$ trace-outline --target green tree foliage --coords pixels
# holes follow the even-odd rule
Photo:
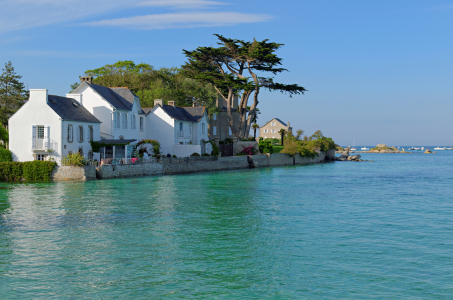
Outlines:
[[[188,60],[182,67],[184,75],[199,82],[213,85],[221,97],[226,101],[230,127],[233,135],[241,139],[248,137],[251,124],[256,118],[259,92],[261,88],[273,91],[279,91],[290,94],[302,94],[307,90],[296,84],[283,84],[274,82],[273,77],[266,77],[270,72],[274,75],[287,70],[280,67],[282,59],[274,53],[284,44],[273,43],[266,39],[262,41],[246,41],[228,38],[215,34],[219,41],[219,47],[200,47],[192,51],[183,50]],[[240,95],[241,99],[238,109],[239,117],[239,124],[234,124],[232,104],[235,95]],[[253,98],[252,106],[248,107],[249,98]],[[265,78],[259,75],[266,74]]]
[[[19,81],[22,77],[16,74],[11,62],[11,61],[5,63],[5,66],[2,70],[3,72],[0,77],[0,121],[3,126],[7,126],[9,117],[17,111],[25,102],[28,98],[28,92],[26,91],[23,83]]]
[[[216,102],[216,91],[212,85],[198,82],[182,75],[180,69],[176,68],[168,68],[154,69],[154,67],[145,63],[136,64],[132,61],[120,61],[96,69],[88,70],[84,73],[89,76],[93,76],[93,83],[109,87],[127,87],[139,97],[142,107],[154,107],[154,99],[163,99],[165,102],[169,100],[176,101],[176,105],[184,107],[195,105],[206,106],[211,114],[215,112]],[[73,91],[79,84],[75,83],[70,87]]]
[[[10,150],[0,147],[0,162],[11,162],[12,160],[12,154]]]
[[[305,136],[302,140],[300,139],[303,133],[303,130],[298,130],[296,136],[293,135],[291,131],[288,131],[285,140],[283,149],[280,153],[285,153],[294,156],[295,154],[299,154],[304,157],[308,157],[313,158],[319,155],[319,152],[325,152],[330,149],[335,149],[335,145],[334,141],[330,138],[324,137],[320,130],[316,131],[313,135],[308,138]]]
[[[8,144],[9,140],[9,134],[8,130],[4,127],[0,125],[0,140],[1,140],[6,144]]]

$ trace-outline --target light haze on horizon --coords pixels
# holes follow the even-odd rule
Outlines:
[[[452,1],[386,0],[376,2],[355,0],[347,1],[260,1],[258,6],[256,1],[162,0],[108,0],[92,1],[85,5],[78,1],[0,0],[0,65],[10,60],[25,84],[30,88],[47,88],[50,94],[65,95],[83,72],[122,60],[148,63],[156,67],[178,67],[186,61],[181,49],[192,50],[199,46],[215,46],[217,41],[213,33],[244,40],[263,39],[285,44],[277,53],[283,60],[283,67],[291,71],[275,76],[276,82],[300,84],[308,90],[305,95],[290,97],[284,94],[261,91],[258,124],[262,125],[273,117],[290,122],[294,130],[303,129],[309,135],[318,129],[341,145],[374,145],[381,143],[398,146],[405,145],[453,145],[453,138],[450,133],[450,120],[453,109],[453,44],[451,36],[453,25],[453,5]]]

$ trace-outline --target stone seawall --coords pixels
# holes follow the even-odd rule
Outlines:
[[[282,153],[258,155],[248,157],[244,156],[218,157],[202,157],[172,158],[164,158],[162,161],[154,163],[121,165],[104,165],[97,168],[99,178],[103,179],[114,178],[142,176],[183,174],[205,172],[229,170],[246,169],[252,166],[256,168],[263,167],[298,165],[318,163],[328,160],[331,155],[335,156],[335,152],[329,153],[320,153],[318,157],[314,158],[307,158],[297,155],[293,157]]]
[[[96,179],[96,168],[93,166],[80,167],[64,166],[57,166],[54,170],[51,177],[55,181],[81,180]]]

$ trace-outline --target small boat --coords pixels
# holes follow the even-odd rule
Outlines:
[[[415,150],[415,147],[411,147],[407,150]]]
[[[370,149],[366,147],[362,147],[361,150],[364,151],[369,151]]]
[[[446,149],[448,150],[453,150],[453,147],[449,147],[449,148]]]
[[[419,147],[415,147],[414,146],[413,150],[417,151],[421,149]]]
[[[435,147],[434,150],[446,150],[446,147],[440,148],[442,147]]]
[[[353,147],[349,150],[351,150],[351,152],[357,151],[357,147],[356,149],[354,145],[354,140],[353,142]]]
[[[426,149],[423,147],[421,147],[422,152],[424,150]]]

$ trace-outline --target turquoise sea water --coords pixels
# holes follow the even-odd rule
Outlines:
[[[173,176],[119,179],[87,182],[0,184],[0,299],[9,299],[301,299],[306,298],[451,299],[453,291],[453,151],[440,151],[435,154],[362,154],[363,159],[372,159],[376,162],[339,162],[324,164]]]

